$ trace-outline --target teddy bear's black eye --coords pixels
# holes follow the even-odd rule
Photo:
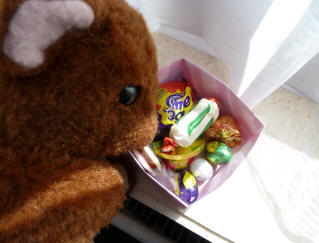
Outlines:
[[[121,90],[119,102],[127,106],[132,104],[137,99],[139,91],[139,87],[135,86],[128,86]]]

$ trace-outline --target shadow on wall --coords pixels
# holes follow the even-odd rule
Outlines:
[[[313,101],[319,104],[319,84],[318,80],[319,74],[319,54],[317,54],[314,58],[307,63],[304,67],[289,80],[286,84],[288,87],[292,88],[294,92],[298,92],[296,93],[299,94],[309,98]]]

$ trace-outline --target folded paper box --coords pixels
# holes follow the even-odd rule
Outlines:
[[[197,100],[208,97],[214,97],[219,99],[221,104],[220,116],[229,115],[235,118],[239,125],[242,137],[242,143],[233,150],[233,156],[230,163],[214,168],[215,172],[212,178],[199,186],[199,192],[198,199],[193,204],[212,192],[226,181],[237,168],[253,147],[261,133],[263,129],[264,125],[244,103],[222,82],[196,65],[185,59],[180,59],[159,70],[158,75],[159,82],[162,83],[169,81],[185,79],[190,82],[195,92],[195,99]],[[136,151],[129,152],[140,169],[144,171],[150,179],[166,192],[169,197],[178,204],[183,207],[190,207],[192,204],[188,205],[177,196],[172,189],[169,188],[169,182],[164,180],[160,177],[155,176],[147,172],[143,167],[139,159],[142,155]]]

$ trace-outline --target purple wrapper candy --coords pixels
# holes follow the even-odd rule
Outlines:
[[[185,170],[183,171],[181,171],[177,176],[177,183],[176,193],[180,199],[181,199],[188,204],[192,203],[197,199],[198,195],[198,189],[197,182],[195,178],[192,174]]]

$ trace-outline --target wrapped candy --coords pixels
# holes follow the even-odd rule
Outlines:
[[[156,155],[160,156],[162,158],[170,160],[175,160],[179,161],[183,160],[187,160],[193,157],[194,157],[203,151],[205,147],[205,141],[203,136],[193,142],[190,146],[186,147],[179,146],[175,147],[175,149],[167,153],[162,151],[162,149],[164,145],[164,141],[154,141],[152,144],[153,149]]]
[[[208,141],[217,140],[222,142],[229,146],[231,148],[232,148],[240,144],[242,139],[238,124],[234,118],[230,116],[222,116],[217,119],[213,124],[213,125],[208,128],[205,133],[205,137],[206,137]]]
[[[133,150],[132,152],[136,157],[139,161],[141,165],[144,169],[146,171],[152,175],[155,176],[161,173],[162,173],[163,169],[161,163],[159,159],[154,153],[152,149],[151,149],[149,146],[149,145],[144,147],[142,152],[137,152],[139,151]]]
[[[211,164],[206,159],[202,158],[197,158],[191,163],[190,168],[190,172],[195,176],[197,180],[202,181],[208,180],[208,179],[212,177],[213,173],[213,168]]]
[[[176,188],[175,192],[177,196],[183,200],[185,202],[189,204],[193,203],[197,198],[198,196],[198,189],[197,182],[195,178],[192,174],[185,170],[180,172],[180,173],[176,175]]]
[[[219,103],[217,99],[211,98],[205,98],[200,100],[196,106],[189,112],[185,115],[174,125],[173,125],[169,134],[170,137],[173,138],[176,143],[181,146],[186,147],[190,146],[193,142],[205,132],[218,117],[219,113]]]
[[[170,160],[164,159],[164,163],[168,169],[173,170],[178,170],[186,168],[188,165],[192,163],[193,159],[194,158],[189,158],[191,159],[177,160]]]
[[[229,147],[225,144],[221,142],[215,141],[211,142],[206,145],[206,158],[212,163],[216,165],[226,164],[227,163],[231,160],[232,156],[232,153]]]
[[[164,139],[164,145],[161,150],[164,153],[168,153],[175,150],[175,149],[178,145],[176,144],[172,138],[166,137]]]
[[[157,92],[157,96],[156,105],[158,114],[159,126],[159,130],[167,130],[181,118],[185,114],[190,111],[193,107],[193,103],[194,101],[192,88],[188,82],[180,81],[172,81],[161,84],[159,89]]]

